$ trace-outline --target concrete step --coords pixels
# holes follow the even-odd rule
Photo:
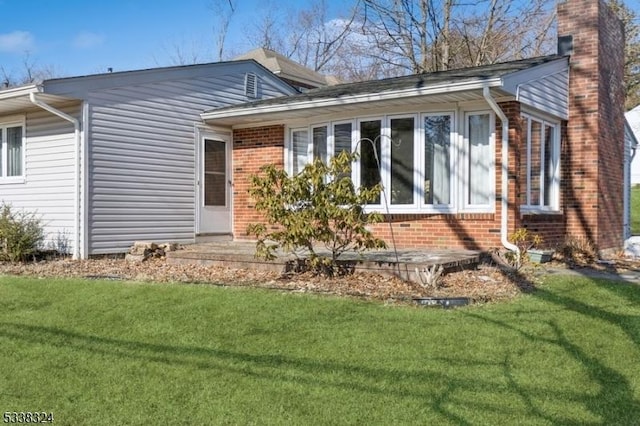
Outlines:
[[[233,241],[233,234],[229,233],[224,233],[220,234],[216,233],[210,233],[206,234],[196,234],[195,239],[196,244],[202,243],[219,242],[228,242]]]

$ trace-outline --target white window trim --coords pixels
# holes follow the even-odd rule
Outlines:
[[[526,139],[527,143],[526,150],[526,171],[527,171],[525,192],[526,191],[525,204],[520,205],[521,212],[525,214],[556,213],[560,213],[560,164],[561,160],[560,155],[561,136],[560,129],[560,121],[551,119],[547,117],[527,112],[523,112],[521,116],[527,119]],[[550,189],[552,193],[552,200],[549,206],[531,204],[530,180],[531,170],[531,134],[532,120],[541,124],[542,139],[541,140],[541,162],[543,165],[545,160],[544,156],[545,132],[545,126],[552,127],[554,139],[553,153],[555,160],[555,168]],[[540,196],[541,203],[544,201],[546,188],[541,183]],[[541,167],[540,180],[544,182],[545,167]]]
[[[0,184],[6,184],[25,183],[26,168],[26,121],[24,116],[20,115],[21,116],[10,116],[0,120],[0,148],[1,152],[0,163]],[[8,170],[8,157],[6,129],[10,127],[22,127],[22,149],[21,168],[22,174],[18,176],[7,176]]]

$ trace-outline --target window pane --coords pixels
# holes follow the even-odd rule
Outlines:
[[[327,140],[327,126],[317,127],[312,129],[313,139],[313,158],[322,160],[326,164],[328,163]]]
[[[0,177],[4,176],[4,172],[3,168],[4,166],[3,149],[3,145],[4,141],[3,139],[4,135],[4,131],[1,127],[0,130]]]
[[[22,138],[22,127],[11,127],[7,129],[7,176],[21,176],[22,174],[23,155]]]
[[[413,165],[414,155],[414,118],[391,119],[391,204],[413,204],[414,200],[414,169]]]
[[[469,173],[468,178],[469,186],[468,203],[472,205],[486,205],[490,204],[491,185],[491,164],[493,155],[490,145],[490,114],[482,114],[480,115],[472,115],[468,117],[469,135]]]
[[[226,206],[226,159],[225,142],[212,140],[205,140],[204,165],[204,206]]]
[[[292,149],[293,153],[292,166],[292,174],[298,174],[304,167],[308,162],[308,146],[309,142],[307,130],[293,130],[292,133]]]
[[[555,197],[554,185],[553,184],[556,168],[555,164],[556,160],[554,156],[555,134],[553,126],[545,125],[544,159],[544,168],[545,172],[544,177],[544,206],[553,206],[554,202],[553,201]]]
[[[338,124],[334,126],[334,155],[338,156],[337,155],[343,151],[352,152],[351,142],[352,138],[352,123],[344,123],[342,124]]]
[[[425,179],[424,200],[425,204],[450,204],[450,141],[451,117],[447,115],[425,117],[424,127],[425,129]]]
[[[540,184],[542,144],[542,126],[540,122],[533,120],[531,122],[530,152],[530,163],[529,186],[529,201],[530,205],[540,205],[540,193],[541,188]]]
[[[371,188],[380,182],[380,173],[377,159],[381,157],[381,144],[380,140],[381,130],[381,123],[378,119],[374,121],[365,121],[360,123],[360,147],[361,153],[360,162],[361,186],[365,188]],[[380,195],[372,202],[378,205],[380,202]]]

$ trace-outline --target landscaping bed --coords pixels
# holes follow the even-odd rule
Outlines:
[[[476,269],[451,271],[442,276],[439,288],[426,289],[417,284],[405,282],[400,279],[365,273],[361,273],[329,279],[324,277],[307,274],[284,276],[276,273],[244,269],[169,264],[163,259],[149,259],[143,262],[128,262],[120,258],[103,258],[77,261],[69,259],[47,260],[15,264],[7,263],[0,263],[0,274],[37,276],[42,277],[76,277],[158,282],[208,283],[218,285],[262,287],[292,291],[322,293],[350,296],[387,301],[410,301],[414,298],[423,297],[469,297],[474,301],[489,301],[513,298],[522,292],[532,288],[532,283],[529,279],[504,272],[495,266],[485,263],[479,265]]]

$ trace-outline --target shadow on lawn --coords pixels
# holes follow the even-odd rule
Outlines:
[[[540,312],[540,322],[546,325],[553,337],[548,337],[531,332],[523,326],[518,326],[505,320],[468,310],[463,314],[495,325],[515,333],[532,342],[555,346],[561,349],[581,366],[593,382],[598,384],[599,390],[597,394],[591,395],[585,392],[581,395],[581,401],[588,410],[603,419],[603,424],[640,424],[640,400],[635,397],[634,387],[624,375],[604,363],[599,357],[591,355],[569,338],[563,328],[556,320],[548,318],[552,313]],[[524,291],[535,297],[563,310],[574,312],[584,319],[598,320],[620,329],[636,347],[640,347],[640,315],[631,315],[615,313],[619,305],[611,305],[611,310],[582,301],[575,297],[537,287],[522,274],[516,274],[515,278]],[[640,306],[640,287],[617,276],[611,277],[615,280],[607,282],[606,278],[595,278],[591,276],[584,276],[597,288],[613,294],[633,305]],[[531,392],[526,390],[513,379],[508,355],[503,365],[504,375],[527,408],[528,415],[557,423],[558,419],[546,415],[536,407],[531,398]]]
[[[28,343],[87,352],[115,358],[123,358],[174,365],[183,365],[279,382],[290,382],[312,387],[331,388],[349,392],[414,399],[420,404],[451,422],[461,425],[471,424],[458,410],[463,407],[468,414],[469,410],[482,411],[495,415],[515,416],[532,415],[545,420],[568,420],[546,416],[532,408],[525,414],[521,408],[498,403],[507,393],[518,392],[526,400],[526,392],[562,401],[574,401],[582,397],[582,393],[570,391],[558,391],[527,385],[527,391],[518,388],[512,379],[509,389],[503,386],[499,377],[488,376],[469,378],[469,374],[458,374],[485,362],[467,359],[463,364],[451,369],[450,359],[425,358],[423,368],[379,368],[311,358],[299,358],[283,355],[259,355],[214,348],[154,344],[88,335],[49,327],[0,322],[0,337]],[[629,387],[622,376],[605,368],[595,377],[603,381],[603,392],[615,391],[621,401],[631,399]],[[578,358],[588,364],[588,368],[601,368],[598,363],[582,353]],[[483,365],[500,373],[503,369],[500,363],[489,362]],[[495,394],[489,401],[474,395]],[[639,417],[625,417],[631,413],[614,413],[622,415],[618,419]],[[615,379],[616,383],[609,383],[605,376]],[[526,334],[504,323],[504,326]],[[508,377],[509,371],[505,368],[503,374]]]

